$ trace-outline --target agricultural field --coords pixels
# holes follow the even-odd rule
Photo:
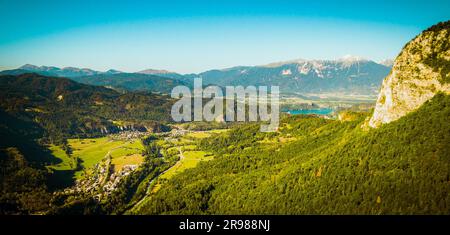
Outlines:
[[[112,139],[108,137],[104,137],[100,138],[80,139],[69,139],[68,144],[72,151],[70,156],[59,146],[51,145],[49,148],[53,155],[62,161],[56,165],[48,166],[54,170],[73,170],[77,169],[76,164],[76,159],[78,159],[80,165],[74,175],[75,179],[80,179],[94,167],[98,163],[108,155],[111,157],[111,162],[114,166],[114,170],[120,170],[126,165],[136,165],[143,162],[143,157],[141,154],[143,147],[140,139],[128,140],[122,140]]]
[[[114,171],[121,171],[124,166],[129,165],[140,165],[144,160],[144,156],[143,158],[142,154],[137,153],[135,154],[129,155],[125,155],[118,157],[112,158],[112,160],[111,162],[114,167]]]
[[[212,129],[214,130],[202,131],[191,132],[186,135],[186,137],[188,137],[200,139],[207,138],[213,135],[214,134],[219,134],[227,131],[229,129]]]

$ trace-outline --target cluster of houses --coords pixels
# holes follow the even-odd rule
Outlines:
[[[122,178],[128,175],[132,172],[138,168],[138,165],[124,165],[120,171],[116,172],[115,171],[111,173],[109,179],[103,186],[103,192],[107,195],[108,195],[116,189],[119,183]]]
[[[115,171],[113,166],[111,163],[111,159],[108,155],[105,159],[95,165],[92,171],[83,179],[77,180],[74,186],[70,188],[66,188],[63,193],[66,194],[88,194],[93,195],[98,200],[100,200],[106,196],[110,195],[117,187],[121,180],[132,172],[138,168],[138,165],[126,165],[122,167],[120,171]]]
[[[148,132],[132,131],[122,131],[117,133],[108,135],[108,137],[114,140],[120,140],[129,141],[142,138],[149,135],[149,133]]]

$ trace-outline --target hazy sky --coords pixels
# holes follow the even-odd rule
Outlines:
[[[426,28],[440,21],[450,20],[450,1],[429,0],[425,1],[313,1],[233,1],[113,1],[56,1],[44,0],[22,1],[0,0],[0,69],[14,68],[27,63],[42,65],[86,67],[100,70],[115,69],[132,72],[149,68],[170,70],[182,73],[199,72],[210,69],[223,68],[239,65],[257,65],[300,58],[309,59],[335,59],[349,54],[360,56],[378,61],[387,58],[395,58],[405,43]]]

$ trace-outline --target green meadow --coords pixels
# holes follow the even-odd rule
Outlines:
[[[208,161],[213,159],[213,156],[212,156],[208,154],[204,151],[185,151],[187,152],[183,152],[183,158],[182,158],[171,168],[159,177],[164,180],[164,179],[168,180],[172,178],[173,176],[182,172],[187,169],[196,167],[199,162],[204,161]]]
[[[58,158],[61,162],[55,165],[51,165],[47,167],[49,168],[57,171],[74,170],[76,169],[76,159],[70,156],[63,150],[61,146],[55,145],[53,145],[53,144],[49,146],[49,149],[54,157]]]
[[[52,145],[48,147],[55,157],[61,160],[59,164],[49,166],[49,168],[57,171],[70,170],[76,170],[74,174],[75,179],[80,179],[98,163],[108,155],[111,157],[113,164],[117,164],[120,170],[124,165],[137,164],[141,163],[143,158],[141,154],[143,146],[140,140],[138,139],[130,141],[118,140],[111,139],[107,137],[102,137],[100,138],[78,139],[68,139],[68,144],[72,151],[71,155],[68,155],[60,146]],[[76,164],[77,158],[80,165],[77,169]]]

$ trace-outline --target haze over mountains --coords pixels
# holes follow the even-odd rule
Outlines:
[[[387,60],[379,63],[358,57],[352,56],[346,56],[336,60],[305,60],[301,59],[282,62],[278,62],[260,66],[240,66],[224,69],[215,69],[196,74],[181,74],[165,70],[148,69],[133,73],[127,73],[112,69],[104,72],[83,68],[68,67],[62,68],[43,66],[25,65],[17,69],[1,71],[0,74],[16,75],[31,72],[47,76],[66,77],[79,82],[94,85],[98,85],[128,90],[143,90],[167,93],[176,85],[190,85],[192,78],[201,77],[205,85],[212,84],[222,86],[233,85],[252,86],[264,86],[279,85],[282,93],[321,93],[334,92],[352,94],[374,95],[378,92],[381,82],[388,74],[392,65],[392,60]]]

